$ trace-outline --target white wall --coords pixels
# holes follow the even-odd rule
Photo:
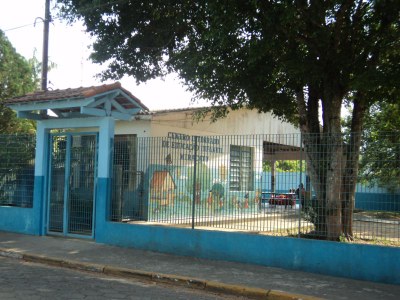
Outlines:
[[[283,122],[269,113],[259,113],[255,110],[242,109],[235,111],[231,111],[226,118],[219,119],[212,124],[208,116],[203,120],[198,122],[193,119],[193,115],[194,109],[180,110],[175,110],[155,112],[150,115],[136,117],[138,118],[131,121],[117,121],[115,130],[117,134],[135,134],[141,137],[164,137],[168,135],[168,132],[177,132],[192,135],[206,136],[219,135],[242,135],[267,134],[267,135],[300,133],[299,129],[287,122]]]
[[[131,121],[117,121],[115,129],[115,133],[116,135],[129,134],[135,134],[139,137],[150,137],[151,135],[151,126],[149,118],[147,117],[148,119],[141,120],[137,120],[135,119]]]
[[[193,115],[194,109],[184,109],[180,110],[174,110],[154,112],[150,115],[138,116],[133,121],[119,121],[116,123],[115,134],[135,134],[139,137],[164,137],[163,142],[161,140],[153,141],[152,148],[157,148],[156,152],[161,151],[157,156],[151,159],[154,164],[154,159],[163,159],[159,163],[163,163],[165,155],[170,155],[174,162],[186,163],[190,164],[191,160],[183,161],[179,159],[182,154],[191,154],[193,151],[180,149],[175,146],[179,143],[191,144],[191,141],[182,141],[170,137],[167,133],[178,133],[190,136],[222,136],[217,138],[219,143],[216,147],[222,148],[222,153],[205,152],[199,151],[198,155],[207,158],[207,164],[212,165],[222,164],[229,165],[229,145],[238,145],[254,147],[254,166],[255,170],[261,172],[263,155],[263,142],[266,141],[283,144],[297,146],[297,140],[292,140],[285,134],[298,134],[300,130],[291,124],[280,120],[268,113],[259,113],[255,110],[242,109],[237,111],[231,111],[226,118],[220,119],[213,123],[209,122],[211,118],[207,117],[203,120],[198,122],[193,119]],[[200,150],[208,143],[199,142]],[[256,137],[253,135],[260,135]]]
[[[151,124],[152,130],[152,136],[164,136],[171,131],[176,132],[177,129],[185,129],[184,132],[193,135],[237,135],[260,134],[276,134],[299,133],[299,129],[288,123],[281,121],[269,113],[259,113],[255,110],[242,109],[235,111],[231,111],[226,118],[220,119],[213,123],[210,122],[210,118],[206,117],[203,121],[198,122],[194,121],[192,116],[193,110],[171,111],[157,112],[153,115]]]

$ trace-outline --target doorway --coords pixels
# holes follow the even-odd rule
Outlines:
[[[98,142],[97,133],[63,133],[61,134],[50,134],[50,139],[49,143],[50,149],[49,153],[48,188],[47,233],[52,234],[65,236],[94,237],[94,222],[95,192],[97,173],[97,154]]]

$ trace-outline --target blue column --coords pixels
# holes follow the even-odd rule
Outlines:
[[[33,201],[34,228],[32,234],[42,235],[46,233],[46,204],[47,202],[45,198],[47,193],[45,192],[46,186],[46,177],[48,166],[48,141],[49,143],[48,134],[48,130],[44,122],[37,121],[36,140],[35,167],[34,192]]]
[[[99,135],[98,168],[97,190],[95,208],[95,222],[94,233],[95,237],[103,231],[109,216],[110,209],[111,187],[112,167],[114,132],[115,123],[114,119],[110,117],[107,117],[102,119],[99,125]]]

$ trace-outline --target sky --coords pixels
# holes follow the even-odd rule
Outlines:
[[[48,72],[48,87],[54,90],[59,89],[93,86],[113,82],[111,81],[102,82],[94,76],[106,67],[91,63],[89,59],[91,38],[86,32],[82,23],[76,23],[69,26],[66,21],[56,19],[50,24],[49,43],[49,61],[56,64],[56,68]],[[33,57],[34,54],[41,61],[43,42],[43,23],[41,18],[44,18],[45,0],[0,0],[0,28],[5,34],[17,52],[28,59]],[[163,79],[156,79],[137,86],[134,77],[125,77],[120,80],[122,86],[136,96],[151,110],[182,108],[207,105],[204,103],[191,103],[192,96],[180,82],[176,75],[169,75]],[[51,0],[51,7],[54,6],[55,0]],[[56,18],[54,10],[51,15]]]

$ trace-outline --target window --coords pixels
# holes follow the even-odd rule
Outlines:
[[[253,191],[253,148],[249,147],[230,145],[230,191]]]

